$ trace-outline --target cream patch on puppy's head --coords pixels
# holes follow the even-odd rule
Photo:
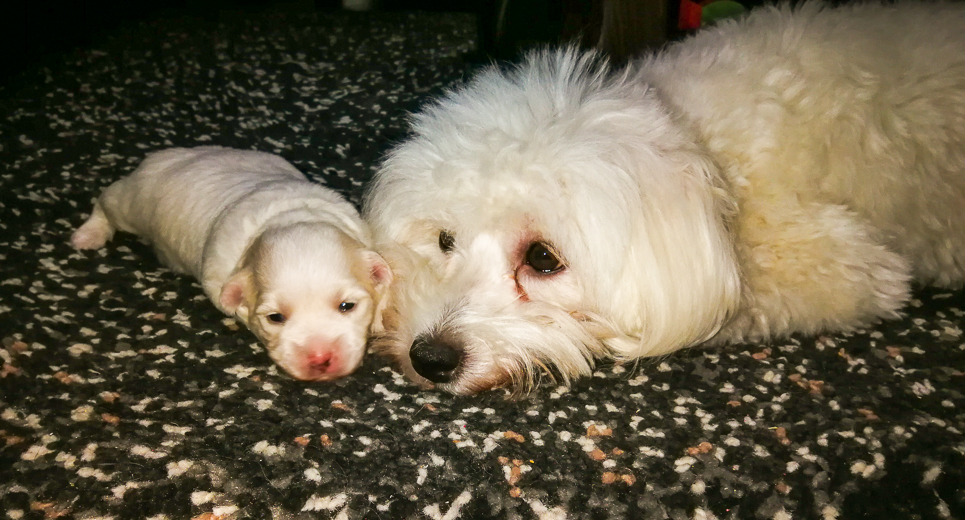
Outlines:
[[[250,244],[238,267],[222,288],[221,303],[227,312],[235,314],[265,345],[271,358],[292,377],[302,380],[331,380],[351,374],[360,364],[364,355],[368,336],[382,293],[391,280],[391,272],[382,258],[334,227],[323,223],[301,223],[267,230]]]

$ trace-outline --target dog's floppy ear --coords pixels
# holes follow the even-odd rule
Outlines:
[[[612,313],[625,328],[640,338],[636,347],[620,353],[629,357],[661,355],[677,349],[698,344],[711,338],[735,311],[740,300],[740,274],[732,238],[727,223],[731,202],[721,183],[716,165],[698,150],[678,150],[666,153],[659,176],[642,175],[641,202],[632,234],[628,260],[614,300],[619,308]]]
[[[254,291],[254,287],[253,272],[251,268],[243,265],[236,270],[228,279],[222,288],[219,300],[220,305],[225,313],[239,317],[247,324],[251,310],[250,308],[250,296]]]
[[[374,297],[376,305],[371,330],[373,332],[381,332],[385,329],[382,324],[382,315],[388,303],[388,289],[393,279],[393,274],[388,264],[382,256],[373,251],[363,251],[361,255],[369,274],[374,287]]]

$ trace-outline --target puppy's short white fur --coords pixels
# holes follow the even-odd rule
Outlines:
[[[412,119],[412,136],[390,153],[367,196],[365,214],[396,277],[386,318],[386,333],[377,341],[413,380],[458,394],[499,386],[531,387],[545,366],[566,379],[588,373],[596,356],[630,359],[658,355],[697,344],[765,340],[795,332],[850,329],[896,315],[908,298],[911,279],[945,286],[961,284],[965,262],[965,8],[962,4],[863,4],[832,9],[812,2],[799,8],[763,8],[738,21],[726,22],[619,70],[611,70],[599,57],[569,49],[534,53],[514,70],[491,68],[424,109]]]
[[[174,270],[196,276],[208,297],[225,313],[236,316],[265,344],[271,358],[290,375],[300,380],[330,380],[352,373],[363,359],[372,322],[378,328],[377,305],[392,275],[383,259],[371,249],[370,233],[353,206],[334,192],[312,182],[282,158],[266,153],[211,147],[169,149],[150,154],[134,172],[103,190],[89,219],[72,236],[72,244],[79,249],[99,249],[119,230],[137,234],[152,243],[162,261]]]

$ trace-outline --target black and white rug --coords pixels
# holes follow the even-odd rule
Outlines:
[[[920,290],[904,318],[851,334],[791,338],[774,344],[688,351],[630,366],[606,366],[569,388],[549,385],[518,401],[499,391],[467,398],[420,391],[373,356],[356,375],[329,385],[297,382],[279,373],[248,331],[221,315],[192,280],[163,268],[148,247],[123,234],[101,251],[77,253],[66,243],[100,189],[132,170],[150,150],[211,144],[279,153],[313,178],[357,201],[383,151],[404,135],[406,112],[467,74],[466,54],[475,49],[475,25],[471,15],[433,13],[265,13],[227,16],[215,23],[186,17],[120,27],[106,40],[28,71],[0,100],[0,502],[5,519],[221,519],[369,518],[378,519],[570,518],[827,520],[965,518],[965,292]]]

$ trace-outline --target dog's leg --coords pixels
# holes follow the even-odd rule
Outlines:
[[[842,206],[823,204],[800,205],[784,201],[770,208],[781,207],[780,211],[761,212],[752,207],[743,209],[738,225],[737,251],[740,259],[743,277],[742,299],[739,311],[714,339],[713,343],[763,340],[796,332],[813,334],[825,330],[849,330],[884,317],[894,317],[910,296],[910,267],[904,258],[892,252],[877,239],[872,227]]]
[[[104,246],[113,236],[115,229],[109,220],[101,207],[100,203],[96,202],[91,215],[88,220],[73,233],[71,238],[71,242],[74,247],[78,249],[98,249]]]

